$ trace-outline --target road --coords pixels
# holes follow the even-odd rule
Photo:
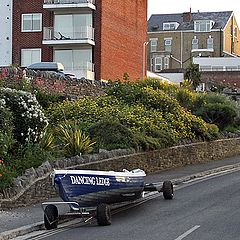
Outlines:
[[[81,239],[88,240],[116,240],[120,239],[129,240],[183,240],[240,240],[240,183],[240,172],[236,171],[229,173],[206,177],[202,179],[197,179],[186,182],[175,187],[175,196],[173,200],[164,200],[161,195],[140,205],[128,209],[113,215],[111,226],[99,227],[94,220],[86,225],[79,222],[72,224],[67,227],[61,227],[57,230],[40,232],[38,236],[26,236],[18,239],[27,239],[38,240],[42,239],[49,240],[63,239],[70,240],[77,240]]]

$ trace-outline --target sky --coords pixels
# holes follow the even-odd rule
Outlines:
[[[237,20],[238,25],[240,28],[240,0],[229,0],[225,1],[217,0],[199,0],[201,1],[193,0],[166,0],[168,1],[160,0],[148,0],[148,18],[153,14],[179,13],[188,12],[190,11],[190,7],[192,12],[197,12],[198,10],[201,12],[208,12],[229,11],[233,11],[235,16]]]

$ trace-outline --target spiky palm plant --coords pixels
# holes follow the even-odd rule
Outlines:
[[[88,153],[92,151],[93,150],[93,146],[96,142],[92,142],[90,138],[75,124],[70,124],[64,123],[66,124],[62,124],[58,125],[57,129],[58,131],[59,139],[62,145],[66,156],[68,157],[80,155],[84,153]]]
[[[42,148],[47,151],[49,151],[53,150],[54,146],[55,148],[54,141],[54,137],[52,133],[46,130],[45,130],[43,134],[42,138],[41,138],[39,143]]]

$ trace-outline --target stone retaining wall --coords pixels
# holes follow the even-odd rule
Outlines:
[[[5,191],[4,194],[0,194],[0,207],[1,209],[12,207],[23,206],[41,202],[49,198],[57,196],[51,185],[51,180],[49,175],[53,169],[82,169],[109,170],[120,171],[124,168],[129,169],[140,168],[146,171],[147,174],[158,172],[162,170],[180,167],[185,165],[201,163],[217,160],[240,155],[240,138],[229,138],[231,139],[226,139],[209,142],[193,143],[193,144],[177,146],[169,148],[147,152],[136,152],[132,149],[126,150],[102,151],[100,154],[86,155],[69,159],[60,159],[56,161],[43,163],[39,168],[26,171],[25,175],[16,179],[14,187]]]

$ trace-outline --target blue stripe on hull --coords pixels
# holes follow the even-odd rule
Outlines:
[[[59,175],[55,174],[55,182],[59,188],[60,197],[65,201],[74,201],[78,202],[81,207],[94,206],[98,205],[100,203],[113,203],[125,201],[134,200],[140,197],[142,192],[144,188],[144,176],[131,177],[113,176],[109,176],[83,175],[71,174]]]

